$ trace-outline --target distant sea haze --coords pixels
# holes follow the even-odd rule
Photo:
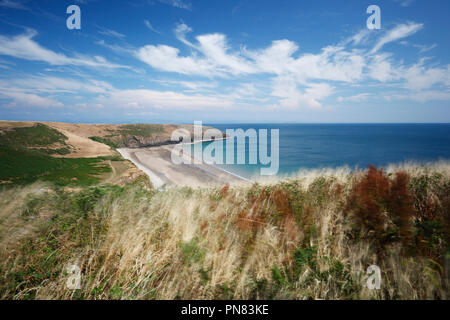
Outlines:
[[[226,129],[241,129],[246,130],[252,128],[256,130],[263,129],[279,129],[279,175],[287,175],[295,173],[302,169],[336,168],[346,166],[352,169],[365,168],[371,164],[382,167],[392,164],[408,162],[423,163],[441,160],[450,160],[450,124],[210,124],[214,127],[225,132]],[[250,178],[259,175],[260,165],[218,165],[219,167],[244,177]],[[248,143],[246,143],[246,159],[248,159]]]

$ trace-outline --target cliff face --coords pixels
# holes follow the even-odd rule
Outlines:
[[[164,145],[168,145],[177,144],[182,141],[181,137],[179,141],[173,140],[169,137],[162,135],[157,135],[148,137],[138,136],[133,135],[125,138],[119,143],[119,147],[138,148],[148,147],[152,147]],[[218,137],[212,137],[212,140],[225,138],[227,135],[223,134]]]
[[[162,136],[157,135],[153,137],[149,137],[135,136],[134,135],[129,137],[124,141],[123,140],[124,147],[133,148],[150,147],[163,145],[176,144],[180,142],[176,141],[173,141],[169,138]]]
[[[147,147],[176,144],[183,140],[175,141],[171,139],[172,134],[174,130],[181,129],[186,130],[190,135],[193,139],[194,133],[194,127],[190,125],[168,125],[163,127],[163,129],[152,133],[148,135],[138,134],[128,134],[124,129],[116,136],[111,138],[118,147],[138,148]],[[214,138],[222,138],[226,136],[222,133],[221,136]],[[203,127],[203,131],[204,131],[212,127]]]

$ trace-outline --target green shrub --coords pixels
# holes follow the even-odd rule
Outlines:
[[[181,256],[185,263],[190,264],[194,263],[199,262],[203,259],[205,252],[201,249],[199,245],[199,241],[195,238],[187,242],[180,242],[178,245],[180,249]]]

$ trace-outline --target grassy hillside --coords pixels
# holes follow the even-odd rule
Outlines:
[[[25,147],[40,146],[44,147],[57,143],[65,144],[66,137],[58,131],[43,124],[38,123],[32,126],[12,128],[8,130],[4,130],[0,136],[0,143],[3,144],[7,143],[12,144],[20,145]]]
[[[32,126],[25,127],[9,128],[0,132],[0,185],[22,184],[33,182],[37,180],[50,181],[58,185],[89,185],[98,183],[100,175],[111,171],[111,167],[106,164],[102,158],[91,159],[77,158],[70,159],[62,158],[56,158],[49,156],[55,154],[64,154],[71,153],[66,143],[67,138],[58,131],[45,125],[39,123]]]
[[[165,191],[148,191],[137,182],[123,187],[113,186],[94,187],[70,192],[49,185],[35,184],[2,191],[0,195],[0,297],[10,299],[56,298],[62,299],[308,299],[448,299],[449,286],[450,184],[450,164],[441,164],[430,168],[410,167],[384,172],[373,167],[364,172],[346,173],[339,172],[311,174],[268,185],[211,189],[174,188]],[[366,287],[367,267],[374,264],[381,268],[382,276],[381,290],[370,290]],[[79,265],[82,275],[81,290],[67,290],[67,265]]]

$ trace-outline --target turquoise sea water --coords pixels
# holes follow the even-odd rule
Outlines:
[[[228,129],[241,129],[245,130],[252,128],[256,130],[263,129],[279,129],[279,174],[292,174],[301,169],[322,168],[333,168],[345,166],[352,168],[364,168],[371,164],[382,167],[392,163],[400,163],[410,161],[418,163],[441,160],[450,160],[450,124],[211,124],[224,132]],[[261,165],[236,165],[217,165],[221,168],[248,178],[259,175]],[[246,163],[248,163],[249,149],[246,142]],[[209,143],[203,143],[204,149]],[[270,151],[270,138],[268,148]]]

